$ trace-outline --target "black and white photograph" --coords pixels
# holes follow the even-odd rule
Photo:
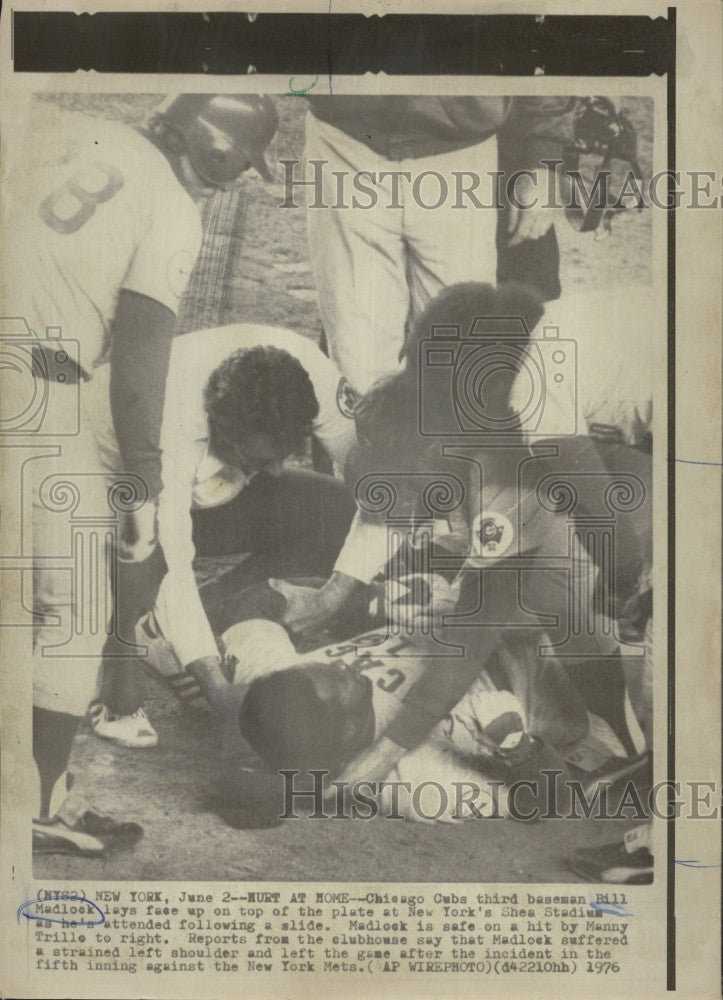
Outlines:
[[[611,781],[608,821],[623,790],[644,804],[652,786],[652,364],[665,339],[651,296],[651,216],[625,195],[652,174],[653,101],[644,97],[375,96],[107,95],[39,95],[32,100],[22,169],[29,198],[18,201],[19,285],[33,361],[49,388],[40,434],[78,423],[57,454],[33,461],[34,748],[40,795],[33,840],[37,873],[128,878],[298,877],[517,881],[604,880],[606,866],[619,869],[616,881],[651,882],[654,870],[644,823],[578,823],[561,853],[555,813],[579,813],[600,782]],[[349,825],[315,822],[311,779],[328,813],[359,819]],[[204,836],[204,855],[189,858],[186,845]],[[602,177],[608,190],[600,211],[593,187]]]
[[[675,461],[719,476],[715,452],[675,454],[675,305],[676,269],[690,264],[676,247],[672,213],[715,201],[715,182],[675,174],[672,94],[660,71],[579,76],[443,76],[353,86],[302,65],[281,84],[250,65],[245,75],[130,76],[110,67],[99,85],[65,86],[62,66],[46,83],[23,47],[26,81],[4,110],[0,461],[3,676],[6,699],[21,672],[26,746],[3,740],[3,761],[30,811],[12,810],[12,832],[27,867],[12,868],[14,924],[31,929],[33,974],[87,970],[111,974],[230,972],[233,958],[242,972],[447,972],[535,972],[614,974],[653,930],[630,922],[635,913],[659,911],[650,956],[673,978],[675,871],[720,866],[673,843],[670,819],[712,816],[717,794],[704,798],[709,769],[675,771],[675,685],[689,668],[675,642]],[[151,934],[74,952],[57,935],[118,927],[94,882],[125,892],[147,918],[179,916],[180,954]],[[335,905],[313,948],[298,933],[308,900]],[[407,885],[451,919],[444,940],[402,892]],[[281,883],[287,904],[239,925],[248,903],[276,904]],[[367,957],[359,945],[409,945]],[[101,995],[91,974],[78,996]],[[690,696],[719,704],[716,688]],[[93,914],[70,921],[71,902]]]

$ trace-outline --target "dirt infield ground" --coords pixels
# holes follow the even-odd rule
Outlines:
[[[565,864],[565,856],[576,847],[615,839],[626,824],[584,821],[525,824],[508,820],[475,821],[459,826],[424,825],[381,819],[364,822],[323,821],[301,818],[270,830],[239,831],[226,826],[209,808],[208,789],[223,775],[252,760],[233,725],[206,718],[190,717],[160,685],[149,679],[146,708],[161,737],[157,749],[124,751],[94,736],[84,722],[75,745],[72,762],[80,788],[98,808],[143,824],[146,836],[132,852],[97,861],[51,856],[35,859],[35,878],[214,880],[298,880],[499,882],[578,881]],[[265,185],[255,174],[244,177],[238,198],[232,203],[215,201],[205,209],[205,223],[212,225],[181,321],[183,329],[251,320],[285,326],[317,339],[321,329],[307,250],[304,209],[281,209],[283,184]],[[558,230],[562,254],[562,286],[610,287],[650,281],[651,213],[628,211],[618,218],[607,241],[579,235],[564,223]],[[52,95],[53,103],[134,122],[155,102],[150,95]],[[299,98],[278,99],[281,125],[271,159],[302,158],[304,101]],[[634,98],[619,101],[639,128],[642,168],[649,168],[652,150],[652,103]],[[207,591],[222,592],[222,564],[207,563],[198,569]],[[213,268],[223,277],[208,285]]]

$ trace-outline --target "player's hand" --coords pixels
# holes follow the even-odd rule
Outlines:
[[[294,585],[284,580],[270,579],[267,583],[286,599],[287,605],[281,623],[291,632],[298,635],[319,629],[338,613],[359,586],[361,582],[336,571],[321,589]]]
[[[244,696],[243,689],[234,685],[229,682],[223,672],[221,660],[218,656],[208,656],[197,659],[186,665],[186,670],[194,676],[201,686],[205,696],[212,708],[220,714],[230,718],[237,719]]]
[[[269,579],[268,584],[285,598],[287,605],[282,618],[283,625],[292,633],[299,634],[319,628],[327,622],[331,614],[321,596],[320,589],[310,587],[294,585],[284,580]]]
[[[389,773],[397,764],[407,750],[383,735],[373,744],[356,755],[343,769],[335,780],[347,782],[351,785],[359,781],[378,783],[384,780]],[[333,798],[337,793],[335,785],[330,785],[326,797]]]
[[[509,213],[508,231],[511,237],[509,244],[510,248],[528,240],[537,240],[545,234],[561,215],[562,209],[558,207],[560,203],[557,193],[557,179],[551,179],[549,170],[545,168],[537,171],[537,180],[524,173],[517,177],[514,187],[514,196],[516,204],[510,204]]]
[[[445,615],[453,614],[457,608],[461,583],[460,577],[450,583],[441,574],[434,574],[430,577],[412,576],[387,581],[385,585],[385,615],[388,623],[404,631],[408,636],[427,635],[434,629],[442,628]]]
[[[147,500],[138,510],[131,512],[123,512],[119,514],[119,526],[117,550],[120,559],[131,562],[141,562],[147,559],[155,549],[158,541],[157,510],[157,502],[153,500]]]

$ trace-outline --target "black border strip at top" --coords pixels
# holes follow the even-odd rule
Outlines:
[[[245,74],[251,64],[259,74],[319,74],[332,80],[334,75],[384,72],[390,75],[531,75],[542,69],[546,75],[603,76],[646,76],[668,72],[675,54],[675,33],[673,20],[640,16],[617,16],[425,15],[407,14],[365,17],[357,14],[261,14],[252,22],[242,13],[107,12],[103,14],[13,11],[14,70],[20,72],[72,72],[79,70],[115,73]]]

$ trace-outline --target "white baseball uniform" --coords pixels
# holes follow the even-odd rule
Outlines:
[[[321,204],[332,206],[339,202],[337,173],[346,172],[347,182],[370,171],[379,179],[380,197],[372,209],[364,197],[342,209],[313,207],[311,195],[307,212],[310,252],[318,290],[320,308],[333,359],[358,392],[366,392],[378,378],[399,371],[405,327],[410,316],[418,316],[428,301],[447,285],[466,280],[495,282],[497,211],[452,209],[455,196],[436,210],[425,208],[439,196],[439,184],[455,193],[458,175],[492,178],[498,165],[496,136],[449,152],[414,158],[388,158],[311,113],[307,115],[305,161],[322,161],[328,165],[321,175]],[[419,183],[418,198],[399,176],[404,175],[415,180],[425,178],[430,189]]]
[[[504,801],[484,774],[484,758],[496,746],[512,747],[528,731],[565,746],[565,755],[585,770],[592,770],[613,755],[624,757],[626,753],[610,728],[603,720],[589,714],[587,729],[583,718],[568,716],[564,693],[570,686],[558,661],[538,661],[534,642],[523,651],[503,648],[500,654],[513,690],[499,690],[481,665],[469,690],[418,746],[405,754],[386,777],[389,783],[409,782],[418,799],[401,794],[396,797],[391,785],[382,791],[381,805],[413,821],[455,822],[503,811]],[[251,619],[230,627],[223,637],[226,655],[235,666],[234,682],[244,687],[256,678],[283,669],[319,662],[337,664],[364,674],[370,681],[375,723],[374,740],[380,738],[403,709],[405,697],[424,674],[435,666],[419,647],[379,631],[298,655],[281,625],[272,621]],[[479,760],[480,770],[470,761]]]
[[[70,384],[55,380],[43,384],[49,403],[46,413],[59,423],[44,427],[33,456],[34,606],[38,619],[35,638],[35,701],[39,707],[82,715],[95,687],[110,611],[106,541],[117,515],[110,508],[94,431],[99,406],[109,414],[108,391],[90,401],[89,389],[97,366],[107,358],[114,316],[121,289],[151,298],[176,313],[201,245],[202,231],[198,211],[161,152],[136,130],[109,120],[68,113],[46,106],[28,121],[24,142],[9,151],[5,206],[6,245],[14,247],[7,263],[6,311],[26,319],[34,343],[56,355],[63,348],[77,361]],[[77,407],[81,407],[78,433],[50,439],[46,436],[77,424]],[[22,444],[35,447],[31,434]],[[6,489],[20,490],[19,484],[6,484]]]
[[[664,302],[657,302],[649,286],[632,286],[628,288],[590,292],[573,289],[560,299],[548,305],[544,316],[532,333],[533,343],[514,383],[510,398],[511,409],[521,414],[522,429],[529,440],[590,434],[639,446],[649,440],[652,433],[654,363],[657,342],[661,346],[666,330]],[[537,399],[542,385],[535,377],[539,358],[535,348],[544,344],[544,398]]]

